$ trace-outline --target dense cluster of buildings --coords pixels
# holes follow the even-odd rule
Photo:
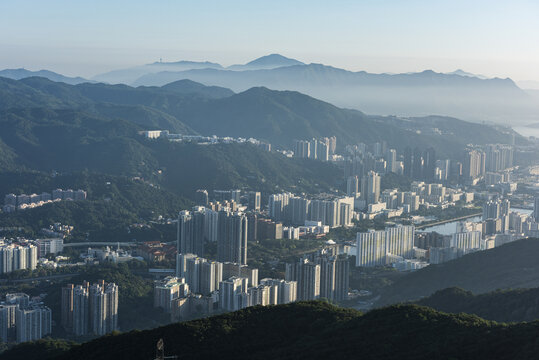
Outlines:
[[[293,225],[305,225],[311,222],[319,222],[323,225],[331,228],[341,226],[351,226],[352,224],[354,205],[354,198],[350,196],[343,196],[323,195],[313,198],[309,198],[301,196],[297,196],[291,193],[282,193],[269,195],[268,208],[268,213],[269,217],[276,221],[284,222]]]
[[[4,301],[0,302],[0,340],[5,343],[14,342],[18,343],[37,340],[42,338],[51,333],[52,319],[52,314],[50,308],[44,306],[40,298],[30,299],[29,295],[22,293],[6,293]]]
[[[449,235],[443,235],[433,232],[414,232],[413,226],[399,226],[387,228],[383,231],[370,231],[357,234],[356,253],[356,266],[380,266],[391,265],[404,270],[413,270],[424,266],[428,263],[437,264],[456,259],[469,253],[493,248],[522,238],[539,236],[539,198],[535,199],[534,212],[530,215],[511,210],[509,199],[495,198],[485,202],[483,206],[483,212],[481,220],[476,222],[468,221],[457,222],[456,231]]]
[[[509,182],[509,179],[504,179],[503,171],[514,166],[514,151],[512,146],[497,144],[491,144],[484,147],[473,147],[466,150],[465,153],[463,165],[463,177],[473,184],[479,179],[489,174],[489,181],[498,180],[501,182]]]
[[[207,315],[219,310],[224,311],[234,311],[250,306],[288,303],[297,299],[296,282],[274,279],[264,279],[259,282],[258,269],[236,263],[212,261],[193,254],[178,254],[177,262],[176,277],[169,277],[155,282],[154,293],[154,306],[159,307],[170,313],[173,320],[181,320],[198,315]]]
[[[50,193],[44,192],[39,195],[34,193],[29,195],[25,194],[16,195],[11,193],[4,196],[4,204],[2,210],[5,212],[12,212],[18,210],[23,210],[38,207],[53,202],[65,200],[76,201],[84,200],[88,197],[86,191],[82,190],[77,190],[67,189],[69,190],[56,189]]]
[[[442,175],[444,165],[443,162],[437,163],[435,151],[432,147],[426,150],[406,148],[403,154],[399,155],[395,149],[388,148],[387,143],[384,141],[375,143],[370,146],[366,144],[362,143],[355,145],[348,145],[346,148],[346,157],[344,160],[344,168],[345,178],[352,176],[357,176],[360,178],[372,171],[379,174],[394,173],[406,176],[414,180],[429,181],[438,180],[442,180]]]
[[[391,173],[402,174],[413,180],[422,181],[437,181],[444,182],[450,180],[460,182],[464,180],[473,184],[490,173],[490,181],[495,179],[504,182],[510,181],[502,176],[504,171],[514,166],[514,150],[512,146],[503,144],[492,144],[484,146],[470,146],[465,150],[461,159],[437,159],[435,148],[424,149],[406,147],[403,153],[398,154],[396,150],[387,147],[386,141],[375,143],[370,146],[363,143],[346,146],[346,157],[344,161],[345,177],[356,176],[362,177],[370,171],[380,174]]]
[[[379,197],[379,201],[375,203],[367,204],[363,214],[361,214],[361,218],[372,219],[381,216],[388,218],[399,216],[403,214],[414,212],[420,209],[420,207],[429,208],[446,208],[450,206],[455,206],[458,201],[469,203],[474,200],[474,193],[470,192],[466,192],[458,188],[456,189],[448,188],[440,184],[434,183],[434,184],[416,181],[412,182],[410,191],[401,191],[397,189],[387,189],[382,192]],[[360,203],[360,207],[366,204]]]
[[[118,286],[113,283],[106,283],[102,280],[92,285],[85,281],[80,285],[69,284],[62,288],[61,303],[61,319],[63,328],[68,332],[76,336],[94,335],[99,336],[118,330]]]

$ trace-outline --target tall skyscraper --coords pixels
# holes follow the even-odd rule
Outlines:
[[[536,223],[539,223],[539,196],[536,196],[534,200],[534,218]]]
[[[223,263],[209,260],[197,256],[193,254],[178,254],[177,265],[177,277],[184,277],[191,293],[197,293],[209,296],[208,295],[219,289],[219,284],[223,278]]]
[[[333,136],[329,137],[329,153],[330,155],[334,155],[336,152],[337,141],[336,136]]]
[[[325,138],[318,142],[317,148],[316,151],[316,158],[319,160],[324,161],[328,161],[329,159],[329,139]]]
[[[286,268],[285,279],[288,281],[297,281],[298,287],[297,295],[299,300],[315,300],[320,298],[320,291],[321,269],[320,264],[315,263],[307,259],[303,259],[298,262],[286,264]]]
[[[483,206],[483,217],[482,215],[483,220],[492,219],[496,219],[504,217],[509,215],[510,209],[510,201],[507,199],[498,199],[492,200],[486,202]]]
[[[107,283],[101,281],[91,286],[86,281],[81,285],[73,286],[69,285],[62,289],[62,323],[66,330],[78,336],[90,334],[99,335],[104,335],[118,329],[118,286],[113,283]],[[68,308],[72,306],[72,311]]]
[[[94,335],[104,335],[118,329],[118,286],[113,283],[106,283],[102,282],[90,286],[89,297],[89,305],[90,327]]]
[[[413,167],[413,153],[411,148],[410,147],[406,147],[404,151],[404,164],[403,162],[404,168],[404,175],[410,178],[412,178],[413,170],[412,165]]]
[[[161,280],[156,280],[154,283],[154,307],[158,307],[162,308],[165,312],[170,313],[171,311],[171,306],[174,299],[187,296],[189,292],[189,287],[184,278],[180,278],[168,276]]]
[[[219,288],[219,305],[221,309],[228,311],[236,311],[249,306],[248,287],[248,280],[245,278],[237,277],[233,277],[228,279],[221,282]]]
[[[16,312],[19,307],[17,304],[0,304],[0,341],[7,343],[16,335]]]
[[[294,157],[301,158],[307,158],[311,157],[311,143],[308,141],[300,140],[296,140],[295,143],[294,153]]]
[[[414,148],[413,153],[412,175],[413,180],[414,179],[419,180],[423,178],[424,160],[422,151],[418,148]]]
[[[248,225],[247,217],[241,213],[232,213],[228,211],[220,211],[219,214],[217,247],[217,253],[218,261],[223,262],[233,262],[245,265],[247,264],[247,247]]]
[[[481,176],[485,175],[485,153],[481,151],[477,150],[468,150],[465,154],[463,168],[463,176],[468,179],[474,179]]]
[[[371,171],[364,176],[361,181],[361,195],[362,199],[366,201],[367,205],[377,203],[379,200],[381,184],[381,179],[379,175],[373,171]]]
[[[396,173],[397,171],[397,153],[395,149],[389,149],[386,153],[387,169],[388,172]]]
[[[347,179],[347,195],[349,196],[353,196],[359,192],[359,177],[356,175],[352,176],[349,176]]]
[[[178,218],[177,236],[178,246],[178,253],[193,253],[203,257],[204,253],[205,216],[202,211],[196,211],[192,212],[186,211],[180,211]]]
[[[68,284],[64,287],[62,287],[61,294],[61,319],[62,327],[68,332],[72,332],[73,322],[73,311],[74,289],[74,284]]]
[[[39,304],[35,304],[25,308],[19,307],[16,311],[16,325],[17,341],[18,343],[37,340],[51,333],[52,316],[50,308]]]
[[[248,194],[248,209],[256,211],[260,211],[261,207],[261,192],[251,191]]]
[[[424,155],[424,165],[423,178],[430,181],[430,180],[434,179],[436,164],[436,153],[434,148],[430,147],[430,148],[426,149]]]
[[[72,315],[71,313],[72,324],[65,330],[72,332],[74,335],[79,336],[88,335],[90,327],[89,324],[90,319],[89,314],[89,284],[85,281],[84,284],[75,286],[72,293]],[[67,313],[67,309],[62,309],[62,314]],[[66,304],[63,304],[64,307]]]

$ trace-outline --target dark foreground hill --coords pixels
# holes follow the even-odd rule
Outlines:
[[[364,315],[356,311],[339,308],[320,302],[305,302],[271,307],[252,307],[237,312],[195,321],[170,325],[152,330],[103,337],[81,345],[73,346],[62,341],[43,341],[32,344],[22,344],[4,353],[3,359],[9,360],[14,359],[153,359],[155,355],[155,345],[160,338],[164,339],[166,355],[177,355],[179,359],[339,359],[355,358],[368,359],[517,359],[535,359],[538,350],[539,322],[508,325],[499,324],[468,315],[450,315],[427,308],[412,305],[391,307],[372,311]]]
[[[475,293],[483,293],[501,289],[539,287],[539,263],[537,259],[539,255],[539,240],[531,238],[516,241],[496,248],[467,255],[459,259],[436,265],[432,265],[401,278],[385,290],[379,305],[391,304],[416,300],[430,295],[439,290],[451,287],[459,287]]]
[[[438,291],[431,296],[420,300],[417,304],[430,307],[442,311],[452,313],[462,313],[473,314],[486,319],[503,322],[509,322],[532,321],[539,319],[539,288],[510,290],[500,290],[483,294],[475,295],[471,292],[458,288],[454,287]]]

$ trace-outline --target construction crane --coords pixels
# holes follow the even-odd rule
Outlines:
[[[164,347],[164,342],[162,338],[161,337],[157,343],[156,350],[156,355],[155,360],[175,359],[178,359],[178,356],[176,355],[169,356],[165,356]]]

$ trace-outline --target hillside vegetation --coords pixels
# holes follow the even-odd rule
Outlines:
[[[474,314],[483,318],[503,322],[509,322],[532,321],[539,319],[539,288],[510,290],[502,290],[481,294],[475,295],[471,292],[458,288],[450,288],[438,291],[429,297],[419,300],[417,304],[430,307],[438,310],[450,313],[461,313]]]
[[[516,241],[496,248],[467,255],[455,260],[440,264],[432,265],[412,273],[399,279],[393,284],[384,289],[381,300],[377,305],[391,304],[416,300],[430,295],[439,290],[451,287],[459,287],[477,294],[493,291],[498,289],[525,288],[539,287],[539,263],[537,259],[539,252],[539,239],[530,238]]]
[[[342,179],[342,171],[332,164],[309,160],[289,159],[278,153],[271,153],[249,144],[229,144],[205,145],[175,143],[164,140],[146,140],[137,133],[142,129],[138,124],[125,120],[112,120],[89,113],[68,109],[56,109],[33,108],[21,110],[6,110],[0,118],[0,162],[1,170],[29,170],[71,172],[89,171],[93,172],[132,177],[141,177],[169,188],[177,194],[193,198],[196,190],[200,188],[247,188],[267,192],[283,189],[303,191],[326,191],[339,186]]]
[[[87,191],[87,201],[63,201],[45,205],[41,207],[10,213],[0,213],[0,227],[23,227],[30,235],[39,236],[39,230],[57,222],[74,226],[75,230],[73,235],[76,240],[84,240],[87,232],[91,241],[121,241],[132,240],[138,237],[135,231],[127,231],[130,225],[154,219],[159,216],[175,218],[179,210],[186,209],[193,205],[190,201],[169,191],[163,190],[137,180],[133,180],[120,176],[103,175],[84,172],[67,175],[52,176],[37,172],[9,173],[0,173],[0,196],[9,193],[22,194],[49,192],[57,188],[70,189],[82,189]],[[164,235],[154,231],[150,236],[154,236],[156,240]]]

